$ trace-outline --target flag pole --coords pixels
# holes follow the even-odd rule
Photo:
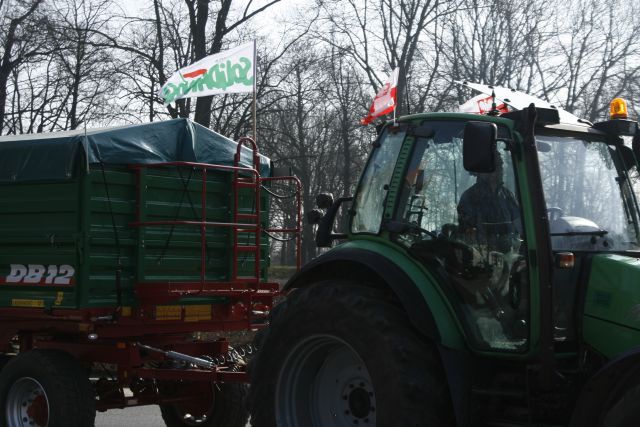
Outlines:
[[[253,128],[252,130],[254,142],[257,142],[257,110],[256,101],[257,103],[256,91],[254,87],[253,95],[253,99],[252,104],[253,104],[252,111],[253,109],[252,114]]]
[[[393,116],[393,124],[395,127],[396,123],[396,112],[398,104],[397,93],[394,101]],[[399,71],[400,73],[399,67],[397,67],[391,72],[395,74],[395,71],[397,68],[398,72],[395,81],[396,86],[398,84],[399,76]]]
[[[253,139],[257,144],[257,94],[256,87],[257,73],[256,75],[257,67],[257,63],[256,40],[253,41],[254,45],[253,66],[254,70],[253,95],[253,103],[252,101],[253,107],[252,115],[253,127]]]

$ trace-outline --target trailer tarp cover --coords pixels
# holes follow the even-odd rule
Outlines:
[[[90,164],[118,165],[147,164],[181,161],[225,165],[233,165],[237,146],[236,142],[187,119],[175,119],[166,121],[117,127],[22,135],[16,135],[0,137],[0,182],[9,182],[71,179],[75,173],[86,173]],[[243,147],[240,166],[252,167],[252,157],[250,148]],[[270,160],[261,155],[261,176],[269,176]]]

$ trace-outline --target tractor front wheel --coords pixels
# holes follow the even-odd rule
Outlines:
[[[404,311],[382,290],[346,281],[326,281],[295,291],[272,311],[269,328],[257,334],[256,341],[259,352],[250,363],[251,386],[250,390],[251,424],[257,427],[287,427],[304,426],[315,427],[392,426],[448,426],[453,419],[441,364],[434,347],[413,329]]]

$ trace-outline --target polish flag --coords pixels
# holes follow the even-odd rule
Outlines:
[[[485,115],[492,111],[492,105],[494,101],[492,96],[488,96],[484,94],[480,94],[468,100],[463,104],[459,106],[459,111],[462,112]],[[501,113],[505,113],[509,112],[507,105],[502,101],[496,97],[495,101],[496,105],[496,110]]]
[[[394,111],[397,105],[397,88],[399,72],[399,68],[395,68],[390,75],[387,82],[384,84],[375,97],[371,106],[368,114],[365,118],[361,119],[361,124],[364,125],[370,124],[375,118],[388,114]]]

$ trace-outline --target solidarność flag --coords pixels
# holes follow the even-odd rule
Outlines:
[[[228,93],[246,93],[255,92],[255,41],[204,58],[175,72],[160,89],[159,94],[166,105],[178,99]]]
[[[366,125],[372,122],[376,118],[390,113],[394,111],[397,105],[397,88],[399,72],[399,68],[395,68],[390,75],[388,80],[382,87],[376,95],[370,108],[367,116],[361,120],[361,125]]]

